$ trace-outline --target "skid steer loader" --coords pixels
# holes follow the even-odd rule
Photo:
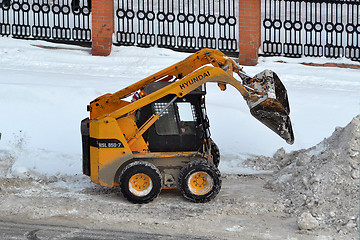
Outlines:
[[[134,203],[148,203],[158,196],[162,189],[179,189],[185,198],[194,202],[207,202],[214,198],[221,189],[221,180],[218,168],[220,157],[219,149],[210,136],[209,125],[205,105],[206,83],[215,81],[223,92],[229,84],[235,87],[243,97],[250,109],[250,113],[290,144],[294,143],[294,137],[289,115],[290,111],[286,89],[276,74],[270,70],[266,70],[253,77],[247,76],[238,65],[238,64],[218,50],[204,49],[165,69],[127,87],[113,94],[106,94],[93,100],[88,107],[90,118],[84,119],[81,123],[83,154],[83,173],[89,176],[94,183],[109,187],[119,186],[125,198]],[[233,76],[235,72],[238,76],[238,80]]]

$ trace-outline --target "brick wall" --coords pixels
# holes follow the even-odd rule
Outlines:
[[[92,55],[101,56],[106,56],[111,53],[112,39],[112,35],[114,31],[114,0],[92,0]]]
[[[239,61],[240,65],[256,65],[258,61],[258,52],[261,42],[261,0],[239,0]]]

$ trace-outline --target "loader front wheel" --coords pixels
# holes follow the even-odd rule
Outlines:
[[[137,161],[130,164],[124,168],[120,175],[120,179],[119,183],[121,188],[121,191],[125,198],[131,202],[136,203],[147,203],[151,201],[156,198],[159,194],[161,190],[161,175],[158,169],[152,164],[148,162],[142,161]]]
[[[201,203],[207,202],[211,200],[216,197],[220,190],[222,182],[220,178],[220,172],[215,165],[205,160],[195,160],[190,162],[183,167],[180,172],[179,179],[179,187],[184,197],[192,202]]]

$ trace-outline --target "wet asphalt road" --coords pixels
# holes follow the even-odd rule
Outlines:
[[[40,224],[32,224],[3,221],[0,220],[0,240],[71,240],[136,240],[140,239],[163,240],[167,239],[172,240],[180,239],[193,240],[209,240],[215,238],[196,237],[185,235],[177,235],[179,236],[158,234],[142,233],[107,230],[95,230],[72,227]]]

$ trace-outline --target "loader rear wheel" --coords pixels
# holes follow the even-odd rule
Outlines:
[[[130,164],[124,168],[120,175],[120,182],[121,191],[125,198],[131,202],[136,203],[147,203],[151,201],[156,198],[159,194],[161,190],[161,175],[158,169],[152,164],[148,162],[142,161],[137,161]]]
[[[195,160],[190,162],[183,167],[180,172],[179,179],[179,186],[182,193],[185,198],[193,202],[200,203],[208,202],[209,201],[216,197],[220,190],[222,182],[220,178],[220,172],[215,165],[205,160]]]

